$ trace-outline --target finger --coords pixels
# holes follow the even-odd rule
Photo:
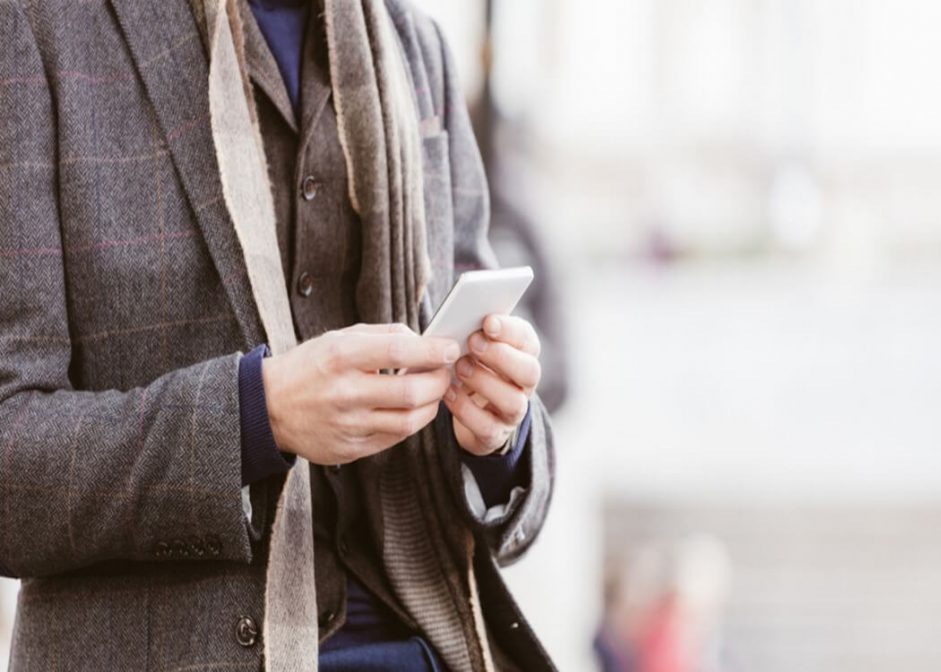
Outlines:
[[[451,339],[433,338],[425,338],[413,333],[378,333],[351,332],[337,334],[327,342],[328,351],[327,360],[328,366],[338,371],[353,368],[365,371],[372,371],[386,369],[434,369],[451,364],[460,356],[460,349],[457,342]]]
[[[510,425],[515,426],[521,423],[526,414],[528,407],[528,397],[519,387],[509,382],[492,371],[479,365],[470,357],[461,358],[455,367],[458,377],[465,389],[477,393],[488,401],[492,410]]]
[[[438,402],[414,409],[402,410],[393,410],[383,409],[371,411],[363,423],[363,427],[368,429],[370,433],[388,434],[396,436],[400,440],[416,433],[434,420],[439,408]]]
[[[470,398],[479,408],[485,408],[489,405],[487,399],[478,393],[470,391]]]
[[[431,371],[395,376],[369,374],[358,376],[353,384],[357,387],[357,400],[370,408],[381,409],[414,409],[441,401],[450,381],[450,372],[442,367]]]
[[[483,331],[490,340],[506,343],[518,349],[535,356],[540,355],[541,345],[538,335],[532,325],[524,319],[515,316],[499,315],[494,314],[487,317],[483,323]]]
[[[340,333],[361,333],[384,334],[413,334],[416,333],[406,325],[402,323],[374,324],[358,323],[339,330]]]
[[[508,425],[490,411],[475,404],[468,395],[467,391],[452,385],[445,396],[445,404],[455,419],[466,427],[476,437],[479,442],[492,451],[504,444],[514,428]]]
[[[485,337],[478,331],[469,338],[469,347],[473,356],[486,366],[523,389],[527,394],[531,394],[541,379],[541,368],[537,357],[531,354],[518,349],[506,343],[491,341]]]
[[[399,443],[402,439],[400,435],[381,433],[374,433],[362,438],[356,448],[356,455],[354,459],[358,459],[378,453],[388,449]]]
[[[401,437],[392,434],[376,433],[365,434],[358,425],[356,431],[348,434],[345,445],[333,451],[332,462],[323,464],[340,465],[347,464],[390,448],[401,441]]]

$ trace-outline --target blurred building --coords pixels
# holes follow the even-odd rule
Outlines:
[[[929,84],[941,51],[933,29],[941,23],[941,7],[929,0],[708,0],[603,0],[587,5],[566,0],[497,0],[493,43],[494,91],[502,113],[515,122],[499,144],[527,157],[522,165],[566,292],[573,376],[571,402],[557,417],[561,453],[558,499],[544,539],[510,576],[564,669],[590,669],[589,639],[600,615],[604,567],[653,539],[708,531],[728,547],[733,577],[726,626],[735,670],[934,670],[941,666],[941,647],[930,632],[941,611],[941,582],[932,517],[941,512],[941,466],[936,447],[941,434],[941,359],[934,346],[941,333],[941,95]],[[470,96],[479,88],[477,33],[482,2],[423,3],[440,16],[459,53]]]

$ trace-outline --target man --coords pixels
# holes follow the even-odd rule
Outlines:
[[[0,1],[0,499],[0,574],[22,578],[11,663],[13,670],[424,670],[551,669],[551,663],[500,579],[498,565],[519,558],[539,531],[549,503],[553,468],[551,433],[537,396],[539,340],[525,320],[490,316],[458,362],[458,343],[417,336],[459,270],[493,265],[486,238],[487,188],[450,59],[435,26],[400,0],[253,1],[179,0]]]

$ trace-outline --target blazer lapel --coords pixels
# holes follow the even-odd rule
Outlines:
[[[135,0],[110,0],[149,98],[155,109],[167,146],[241,329],[247,347],[264,341],[264,332],[253,297],[242,249],[224,200],[211,129],[208,89],[208,60],[198,27],[187,0],[161,0],[154,2]]]

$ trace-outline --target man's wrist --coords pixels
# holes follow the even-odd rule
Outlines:
[[[276,383],[276,366],[278,362],[268,353],[262,361],[260,373],[265,399],[265,409],[270,429],[276,445],[281,453],[292,453],[281,439],[282,434],[280,430],[281,424],[281,417],[278,411],[281,406],[277,403],[278,387]]]
[[[270,420],[263,370],[264,358],[271,353],[266,346],[262,345],[255,348],[241,359],[239,365],[239,386],[241,437],[242,481],[243,485],[254,483],[276,474],[288,471],[293,463],[294,457],[285,455],[279,451]]]
[[[485,505],[490,507],[507,502],[514,487],[527,487],[528,470],[526,464],[526,445],[528,441],[532,415],[531,406],[523,421],[504,446],[496,451],[486,455],[476,455],[462,449],[461,461],[472,473],[479,489]]]

